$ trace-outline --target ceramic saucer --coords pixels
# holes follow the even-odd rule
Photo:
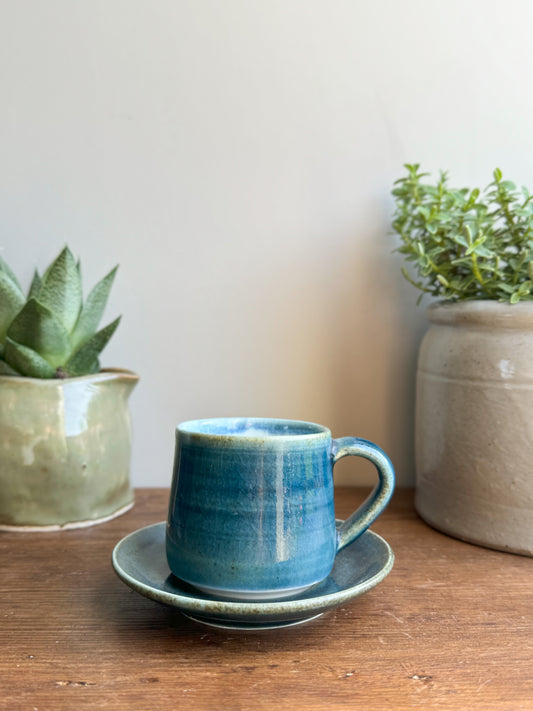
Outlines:
[[[248,602],[224,600],[201,593],[173,576],[169,569],[165,552],[165,521],[135,531],[124,538],[117,544],[113,552],[112,563],[117,575],[130,587],[147,598],[178,608],[184,615],[204,624],[231,629],[267,629],[295,625],[312,620],[331,609],[346,603],[370,590],[383,580],[393,567],[394,555],[388,543],[369,529],[352,543],[337,554],[333,569],[328,577],[320,583],[294,597],[257,602]]]

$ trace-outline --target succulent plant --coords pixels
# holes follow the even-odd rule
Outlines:
[[[117,267],[110,271],[92,290],[84,303],[82,292],[81,271],[69,248],[65,247],[41,277],[36,270],[26,299],[16,276],[0,257],[0,374],[48,379],[79,376],[99,372],[99,355],[119,325],[120,317],[101,330],[97,331],[115,276]]]

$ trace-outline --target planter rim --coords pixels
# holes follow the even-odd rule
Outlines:
[[[20,376],[0,375],[0,384],[5,383],[36,384],[42,387],[51,387],[71,383],[76,383],[86,381],[102,381],[120,378],[135,381],[139,381],[139,375],[132,371],[120,368],[104,368],[98,372],[82,376],[63,378],[51,378],[49,379]]]
[[[427,318],[433,323],[454,326],[469,326],[481,328],[489,328],[525,329],[529,330],[533,329],[533,301],[523,302],[512,304],[490,300],[473,300],[460,302],[447,302],[443,301],[435,303],[429,306],[426,311]]]

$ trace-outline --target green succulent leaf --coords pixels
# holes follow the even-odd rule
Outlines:
[[[96,331],[102,318],[112,285],[114,281],[118,267],[116,266],[95,286],[89,294],[83,306],[77,323],[72,334],[72,345],[75,350],[90,339]]]
[[[48,308],[61,322],[70,334],[78,319],[82,303],[82,289],[80,273],[70,249],[66,246],[44,274],[39,292],[39,302]]]
[[[7,263],[0,256],[0,272],[3,272],[13,283],[18,288],[20,292],[22,292],[22,288],[16,276]]]
[[[28,295],[28,299],[33,297],[37,298],[39,294],[42,284],[42,280],[37,270],[35,270],[30,287]]]
[[[72,376],[82,375],[90,372],[94,372],[95,364],[97,364],[99,355],[110,339],[118,326],[121,318],[119,317],[110,324],[96,333],[76,351],[66,363],[64,368],[67,373]]]
[[[26,300],[18,281],[8,265],[0,258],[0,375],[20,375],[29,377],[46,378],[75,376],[98,372],[100,368],[99,355],[117,328],[120,318],[97,332],[118,267],[112,270],[91,290],[84,306],[83,301],[80,261],[76,262],[69,248],[65,247],[42,276],[35,270]],[[531,239],[531,249],[533,258],[533,233]]]
[[[69,335],[63,324],[58,320],[51,310],[34,298],[31,298],[15,318],[9,328],[7,334],[10,340],[35,351],[55,369],[65,363],[71,352]],[[10,362],[6,354],[6,360]]]
[[[24,295],[17,282],[12,280],[7,272],[0,270],[0,344],[4,341],[8,328],[13,320],[23,307],[25,300]]]
[[[15,342],[7,336],[5,346],[5,357],[7,364],[16,370],[22,376],[46,379],[54,378],[56,370],[40,355],[32,349],[28,347]]]
[[[19,376],[22,375],[13,368],[2,358],[0,358],[0,375],[15,376]]]

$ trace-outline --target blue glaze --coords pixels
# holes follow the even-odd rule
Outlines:
[[[352,438],[333,441],[327,428],[311,423],[282,420],[246,418],[225,418],[184,423],[177,428],[174,476],[170,496],[166,541],[167,557],[170,569],[179,578],[199,588],[210,589],[230,597],[238,597],[294,594],[294,589],[308,587],[326,578],[331,571],[337,551],[362,533],[383,509],[392,493],[393,480],[392,467],[383,461],[374,461],[374,456],[387,458],[374,444]],[[335,525],[332,467],[335,461],[346,454],[359,454],[373,460],[378,469],[389,470],[382,474],[379,489],[337,533]]]

